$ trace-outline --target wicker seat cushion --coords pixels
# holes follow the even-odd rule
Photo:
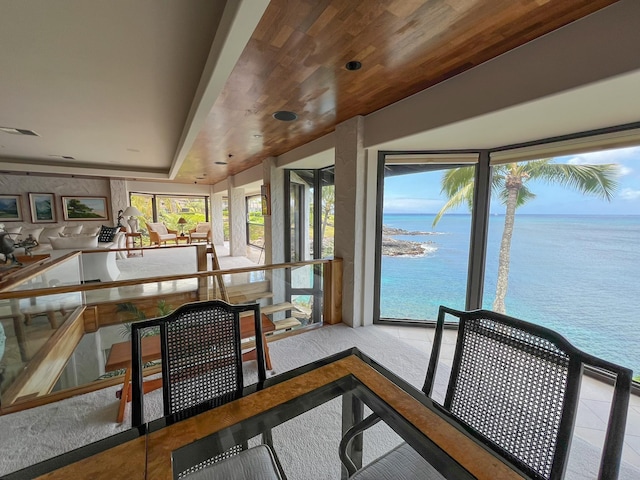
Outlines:
[[[272,450],[267,445],[261,444],[243,451],[238,454],[215,463],[184,477],[189,480],[213,480],[217,479],[234,480],[251,480],[255,479],[266,480],[282,480],[277,467]]]
[[[428,463],[406,443],[402,443],[391,451],[356,472],[349,480],[444,480],[444,477],[439,474],[435,468]]]

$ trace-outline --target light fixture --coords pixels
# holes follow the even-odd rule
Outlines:
[[[362,66],[361,62],[357,61],[350,61],[346,63],[345,68],[350,71],[352,71],[359,70]]]
[[[123,212],[123,216],[127,216],[130,218],[126,221],[129,225],[132,233],[137,233],[138,229],[138,221],[136,217],[142,216],[143,215],[136,207],[132,206],[128,206]]]
[[[182,226],[181,227],[182,231],[180,236],[184,237],[185,236],[184,231],[184,225],[187,224],[187,220],[182,217],[180,217],[177,223]]]
[[[17,135],[38,136],[39,136],[35,131],[27,129],[23,129],[11,127],[6,127],[0,126],[0,131],[5,133]]]
[[[289,111],[278,111],[273,114],[274,118],[278,120],[287,122],[296,120],[298,117],[296,113]]]

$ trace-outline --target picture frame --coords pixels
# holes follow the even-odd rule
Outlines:
[[[31,223],[56,223],[55,200],[55,195],[52,193],[28,193],[31,216]]]
[[[65,221],[85,221],[89,220],[104,221],[109,221],[109,210],[107,201],[107,197],[89,196],[62,196],[62,203],[63,216]]]
[[[270,189],[270,184],[262,184],[261,187],[262,214],[262,215],[267,216],[271,215]]]
[[[0,223],[4,222],[17,221],[23,221],[21,199],[21,195],[0,195]]]

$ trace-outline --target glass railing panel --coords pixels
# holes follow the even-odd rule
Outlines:
[[[38,289],[61,286],[80,285],[83,279],[81,271],[81,258],[80,253],[55,262],[51,262],[33,271],[31,265],[26,265],[24,270],[27,274],[25,278],[14,284],[8,286],[2,289],[3,292],[13,292]]]
[[[6,337],[0,367],[0,407],[23,402],[27,395],[22,392],[11,392],[11,386],[17,381],[22,382],[21,375],[28,370],[39,369],[52,350],[55,333],[65,338],[65,355],[51,375],[51,381],[37,395],[59,394],[71,388],[104,388],[122,381],[123,367],[110,369],[109,356],[114,345],[124,343],[129,348],[131,322],[166,315],[185,303],[214,299],[225,299],[232,303],[259,303],[263,314],[268,320],[265,332],[269,337],[322,322],[323,286],[322,265],[286,266],[260,266],[214,272],[210,271],[191,274],[110,282],[95,282],[81,283],[82,266],[80,256],[76,255],[40,275],[35,275],[9,292],[0,292],[0,320]],[[249,336],[243,340],[250,345],[254,338]]]
[[[291,287],[295,289],[306,289],[313,288],[314,280],[314,269],[317,268],[312,265],[306,265],[291,269]]]

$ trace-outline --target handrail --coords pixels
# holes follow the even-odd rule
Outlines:
[[[24,275],[20,275],[21,270],[15,270],[16,275],[0,282],[0,290],[10,288],[27,281],[49,271],[72,257],[80,255],[81,251],[73,251],[63,256],[53,259],[44,259],[34,263],[34,264],[25,266]],[[43,267],[39,269],[27,268],[33,265],[39,265]]]
[[[151,283],[206,278],[213,276],[253,272],[254,271],[272,270],[286,268],[293,268],[330,263],[333,260],[327,259],[312,260],[297,262],[262,265],[257,265],[253,267],[244,267],[222,270],[210,270],[185,274],[143,278],[117,281],[82,284],[75,285],[51,287],[0,293],[0,300],[29,298],[56,294],[73,293],[98,290]],[[79,252],[72,252],[57,260],[65,259],[71,256],[79,254]]]

